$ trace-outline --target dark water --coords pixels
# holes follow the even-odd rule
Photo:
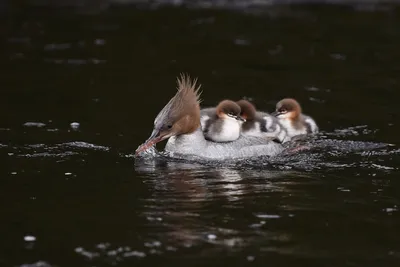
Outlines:
[[[2,160],[0,187],[0,266],[264,266],[400,266],[400,192],[398,139],[399,133],[400,13],[395,7],[376,11],[355,11],[350,8],[307,6],[269,9],[265,12],[235,12],[219,10],[187,10],[183,8],[164,8],[153,10],[129,8],[112,9],[102,15],[86,16],[57,13],[52,10],[23,10],[3,19],[1,60],[3,64],[0,101],[0,148]],[[317,151],[302,152],[288,158],[262,162],[243,162],[220,164],[202,164],[161,159],[135,161],[131,153],[150,135],[154,117],[175,92],[175,78],[182,71],[198,77],[203,86],[203,105],[213,105],[223,98],[251,97],[258,108],[271,111],[278,100],[284,97],[295,97],[302,103],[304,112],[314,117],[323,131],[314,143],[319,144]],[[72,122],[80,123],[75,131],[71,126]]]

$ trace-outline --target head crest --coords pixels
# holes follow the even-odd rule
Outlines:
[[[200,92],[201,85],[197,85],[197,77],[192,80],[188,74],[181,73],[179,78],[177,78],[178,92],[175,97],[187,100],[187,99],[194,100],[199,104],[201,103],[200,94],[201,96],[201,90]]]

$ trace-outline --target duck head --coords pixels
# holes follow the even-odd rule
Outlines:
[[[293,120],[297,118],[298,118],[302,111],[301,108],[300,104],[294,99],[290,98],[286,98],[279,101],[276,105],[276,110],[271,114],[278,118],[283,119],[289,119]]]
[[[241,117],[242,117],[248,121],[250,121],[254,119],[256,114],[256,109],[254,105],[250,102],[244,99],[243,99],[236,102],[240,107],[241,109]]]
[[[189,134],[197,130],[200,126],[200,89],[201,85],[197,85],[197,79],[192,79],[187,75],[182,74],[177,79],[177,92],[159,113],[154,120],[154,125],[152,133],[145,143],[136,150],[136,155],[141,152],[170,137],[185,134]]]
[[[230,119],[235,120],[240,122],[244,122],[246,120],[245,119],[241,117],[241,109],[239,105],[233,101],[229,100],[224,100],[220,102],[216,108],[216,114],[219,118],[224,119]]]

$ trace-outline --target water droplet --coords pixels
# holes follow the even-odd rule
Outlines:
[[[250,261],[254,261],[255,257],[250,255],[248,257],[247,255],[247,260]]]
[[[46,124],[39,122],[27,122],[23,124],[23,126],[28,127],[38,127],[38,128],[46,126]]]
[[[109,243],[99,243],[96,247],[101,250],[104,250],[108,248],[109,247]]]
[[[70,124],[71,128],[75,130],[77,130],[80,126],[81,125],[77,122],[74,122]]]
[[[346,55],[337,53],[332,54],[330,55],[332,59],[339,60],[346,60]]]
[[[214,240],[218,237],[216,235],[212,234],[208,234],[207,237],[209,240]]]
[[[31,242],[36,241],[36,237],[35,236],[27,235],[28,236],[24,236],[24,240],[28,242]]]
[[[147,247],[159,247],[161,246],[161,242],[159,241],[155,241],[151,242],[146,242],[143,244]]]
[[[395,207],[393,208],[388,208],[382,209],[386,212],[389,213],[397,211],[397,208]]]
[[[280,215],[270,214],[260,214],[256,215],[256,217],[264,219],[276,219],[281,217]]]
[[[133,251],[129,252],[126,252],[122,255],[125,257],[137,257],[142,258],[146,256],[147,255],[143,252],[137,251]]]
[[[235,39],[234,42],[236,45],[242,46],[246,46],[250,44],[250,41],[243,39]]]

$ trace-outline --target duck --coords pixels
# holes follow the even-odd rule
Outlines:
[[[267,138],[272,140],[276,142],[283,143],[289,141],[290,139],[288,136],[286,129],[282,126],[277,118],[265,112],[257,111],[255,107],[252,103],[244,99],[235,102],[240,106],[241,110],[240,116],[245,120],[242,124],[242,135],[254,136]]]
[[[308,134],[313,134],[318,132],[319,128],[317,124],[313,118],[309,116],[302,113],[302,109],[298,101],[292,98],[286,98],[281,100],[276,104],[276,108],[272,115],[278,118],[281,124],[285,127],[289,137],[292,138],[299,136],[304,136]]]
[[[161,141],[168,139],[166,144],[164,150],[169,156],[182,158],[194,157],[209,160],[243,159],[261,156],[276,156],[284,150],[282,145],[264,138],[252,136],[246,136],[240,135],[239,138],[233,141],[220,143],[207,140],[202,129],[200,119],[200,94],[201,84],[197,85],[197,78],[193,79],[188,75],[182,74],[177,78],[177,92],[157,115],[154,121],[153,129],[149,138],[135,150],[135,155],[139,157],[142,153],[151,148]]]
[[[206,139],[216,142],[228,142],[233,141],[239,138],[241,131],[241,126],[245,120],[240,116],[241,110],[240,106],[235,102],[231,100],[223,100],[218,104],[216,108],[211,108],[201,109],[200,113],[201,119],[201,124],[204,135]]]

